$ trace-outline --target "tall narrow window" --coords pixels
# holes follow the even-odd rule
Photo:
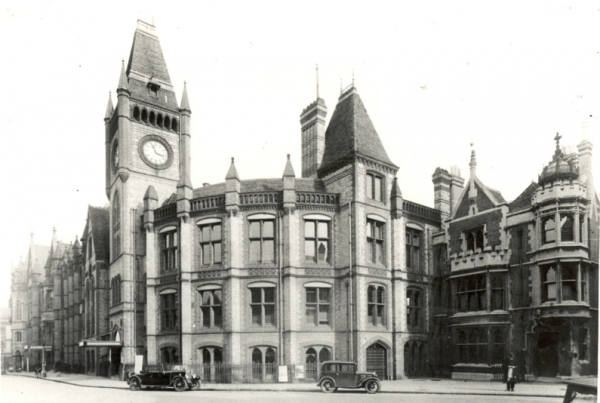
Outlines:
[[[367,241],[369,253],[369,258],[372,263],[384,264],[384,229],[386,223],[370,219],[367,219]]]
[[[21,332],[16,332],[15,334],[16,338],[15,336],[17,342],[21,342],[22,340],[22,336]]]
[[[175,365],[179,364],[179,358],[178,349],[174,347],[164,347],[166,348],[161,348],[161,360],[162,364]]]
[[[561,266],[562,300],[564,301],[568,300],[575,301],[577,300],[577,268],[574,266],[566,265],[562,267]]]
[[[161,253],[162,267],[162,271],[165,272],[176,271],[178,267],[178,235],[176,230],[175,230],[162,233],[162,249]]]
[[[469,362],[468,357],[467,340],[467,336],[465,331],[459,331],[457,337],[457,346],[458,352],[457,350],[458,361],[461,363],[465,363]]]
[[[216,289],[214,290],[208,290],[200,291],[200,307],[202,327],[209,328],[218,327],[222,326],[222,289]]]
[[[276,324],[275,319],[275,287],[268,287],[263,288],[250,288],[251,297],[250,308],[251,306],[252,324],[258,326],[272,326]]]
[[[17,301],[16,308],[16,316],[17,320],[21,320],[22,318],[22,305],[20,301]]]
[[[222,243],[221,222],[217,223],[212,223],[199,226],[200,249],[201,255],[201,265],[206,266],[220,264],[222,260],[222,256],[221,247]]]
[[[492,305],[491,310],[505,310],[505,278],[503,273],[494,273],[492,276],[492,296],[491,301]]]
[[[407,291],[407,324],[409,328],[416,328],[420,326],[421,306],[421,292],[419,289],[415,289],[409,288]]]
[[[367,182],[367,197],[374,200],[378,201],[382,201],[383,197],[382,195],[383,189],[382,184],[383,180],[382,176],[371,173],[366,174]]]
[[[161,331],[174,331],[178,329],[178,298],[176,292],[171,292],[169,293],[160,295],[161,323]]]
[[[406,264],[408,269],[420,269],[420,245],[421,231],[415,230],[417,229],[407,228],[406,233]]]
[[[588,343],[587,344],[588,334],[588,329],[580,326],[579,331],[579,359],[580,361],[584,361],[588,360],[588,347],[587,349]]]
[[[560,219],[561,242],[574,241],[574,222],[572,214],[560,214]]]
[[[542,297],[543,301],[556,301],[556,272],[553,267],[549,267],[542,270]]]
[[[274,247],[275,243],[274,228],[274,220],[269,219],[267,220],[254,220],[250,221],[249,226],[250,256],[250,263],[275,263],[275,251]]]
[[[542,238],[544,244],[554,243],[556,240],[556,230],[555,221],[553,216],[548,216],[542,220],[542,234],[543,240]]]
[[[330,325],[330,288],[324,288],[306,287],[306,324],[323,325]]]
[[[505,340],[502,329],[496,329],[492,331],[492,363],[499,364],[503,362],[505,351]]]
[[[315,263],[330,263],[329,221],[311,220],[305,220],[305,258],[306,262]]]
[[[483,251],[485,246],[484,231],[484,227],[480,226],[475,228],[472,228],[463,232],[463,236],[465,240],[466,251],[471,251],[475,253],[479,250],[479,252]]]
[[[588,271],[586,266],[581,266],[581,299],[584,303],[588,301],[588,292],[587,288],[588,278]]]
[[[385,287],[378,285],[370,285],[368,288],[368,322],[375,326],[380,325],[385,325],[385,308],[386,304],[385,293]]]
[[[119,194],[117,191],[114,195],[112,203],[112,234],[113,252],[112,256],[113,260],[117,258],[121,253],[120,223],[120,213],[121,215]]]

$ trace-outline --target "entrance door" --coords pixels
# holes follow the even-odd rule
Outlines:
[[[366,368],[368,372],[375,372],[381,380],[387,379],[387,349],[379,343],[375,343],[367,348],[367,363]]]
[[[558,355],[559,334],[555,332],[544,332],[539,334],[537,343],[536,360],[536,367],[538,376],[547,377],[555,377],[558,373],[558,366],[559,362]]]

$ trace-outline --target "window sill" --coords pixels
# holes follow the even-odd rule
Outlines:
[[[220,269],[224,266],[220,263],[219,264],[207,265],[200,265],[197,271],[205,270],[209,270]]]

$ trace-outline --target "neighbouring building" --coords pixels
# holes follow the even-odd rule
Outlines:
[[[282,173],[273,179],[242,180],[233,159],[222,183],[193,188],[190,178],[191,108],[185,88],[178,103],[154,26],[138,20],[128,63],[119,76],[116,107],[110,97],[104,118],[107,208],[89,207],[83,236],[67,246],[53,237],[39,275],[33,281],[21,262],[13,274],[12,294],[13,358],[16,365],[25,344],[14,343],[14,331],[27,328],[28,316],[16,315],[17,302],[31,305],[38,328],[25,335],[28,345],[52,345],[45,362],[60,363],[61,369],[111,376],[131,370],[138,355],[146,364],[197,366],[206,381],[276,381],[278,365],[304,366],[308,378],[318,377],[320,363],[330,359],[355,360],[362,370],[376,371],[383,380],[436,374],[464,378],[490,377],[510,351],[518,354],[528,375],[547,375],[552,367],[560,375],[596,373],[597,336],[598,202],[591,174],[591,142],[583,141],[575,154],[558,151],[539,179],[511,204],[477,178],[474,150],[468,182],[455,170],[434,170],[434,209],[404,199],[396,175],[399,167],[389,158],[354,84],[341,92],[328,125],[326,101],[318,97],[300,115],[302,175],[297,178],[289,158],[282,158]],[[195,135],[201,143],[207,138],[201,131]]]

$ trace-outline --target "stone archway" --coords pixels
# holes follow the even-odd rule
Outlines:
[[[380,343],[376,342],[366,348],[366,370],[369,372],[376,372],[379,378],[383,380],[388,379],[387,359],[388,351],[386,347]]]

